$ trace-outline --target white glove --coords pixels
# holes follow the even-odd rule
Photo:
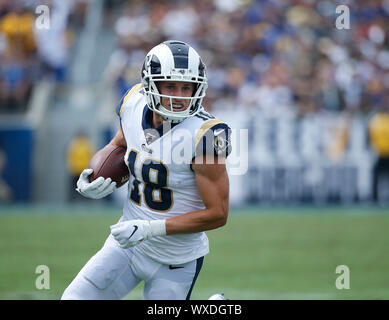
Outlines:
[[[104,197],[108,195],[114,191],[116,187],[116,182],[112,182],[112,178],[106,178],[100,177],[90,183],[88,177],[93,171],[93,169],[86,169],[81,173],[77,182],[77,186],[76,191],[85,197],[93,199],[99,199]]]
[[[120,222],[110,227],[112,235],[122,248],[127,248],[132,247],[138,244],[144,240],[150,239],[151,237],[158,236],[166,235],[166,220],[130,220],[126,221]]]

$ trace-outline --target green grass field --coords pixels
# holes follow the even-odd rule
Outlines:
[[[204,261],[204,265],[192,294],[192,299],[206,299],[214,293],[223,292],[231,299],[389,299],[389,293],[389,209],[369,207],[361,208],[253,208],[232,209],[227,225],[220,229],[207,232],[211,246],[211,251]],[[0,212],[0,299],[59,299],[63,291],[85,263],[102,245],[109,232],[109,226],[117,221],[121,213],[121,208],[78,207],[58,209],[42,208],[13,208],[1,207]],[[34,271],[38,265],[47,265],[50,270],[50,290],[37,290],[34,283],[39,275]],[[336,278],[341,275],[335,273],[337,265],[348,265],[350,272],[350,289],[338,290],[335,285]],[[142,299],[142,285],[141,283],[127,298],[132,299]]]

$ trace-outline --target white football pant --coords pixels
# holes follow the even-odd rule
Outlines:
[[[161,264],[139,253],[135,248],[123,249],[118,246],[110,234],[104,245],[86,264],[67,288],[60,299],[67,300],[113,300],[122,299],[136,287],[140,281],[145,281],[143,294],[143,298],[147,300],[182,300],[189,299],[195,282],[202,266],[203,257],[184,264],[176,265],[167,265]]]

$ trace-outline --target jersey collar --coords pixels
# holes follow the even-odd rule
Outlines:
[[[147,105],[146,104],[143,110],[142,121],[142,126],[143,130],[152,129],[153,113],[153,111],[149,109]],[[169,131],[167,131],[163,132],[163,126],[162,124],[158,127],[154,129],[157,130],[159,134],[159,137],[163,137],[161,136]],[[172,128],[180,123],[171,123],[171,128]]]

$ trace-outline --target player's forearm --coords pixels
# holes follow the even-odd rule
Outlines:
[[[118,131],[114,137],[109,143],[109,145],[119,146],[124,147],[126,147],[126,141],[123,134],[121,127],[118,130]]]
[[[196,211],[191,212],[178,216],[170,218],[166,220],[166,234],[169,235],[183,233],[192,233],[205,231],[215,229],[223,226],[226,224],[228,215],[228,204],[219,209],[207,209]]]

